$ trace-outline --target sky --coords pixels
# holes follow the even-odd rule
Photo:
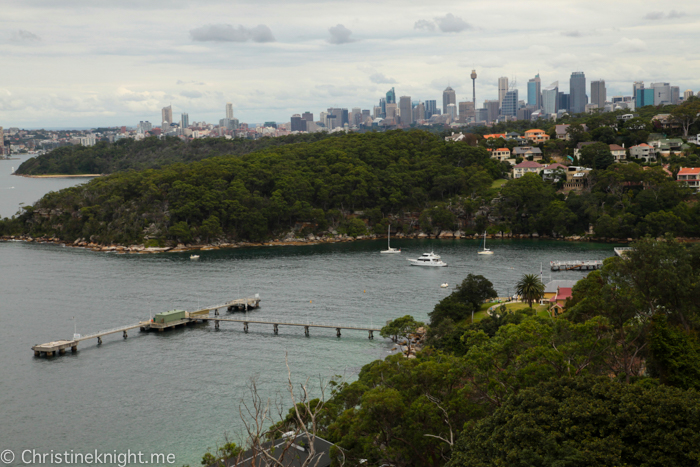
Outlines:
[[[0,4],[0,126],[29,128],[64,127],[134,126],[142,119],[160,125],[162,107],[172,104],[175,120],[186,111],[191,121],[216,123],[225,116],[225,103],[233,102],[234,116],[242,122],[289,121],[292,114],[311,111],[318,120],[319,112],[331,107],[372,109],[392,86],[398,97],[408,95],[414,100],[436,99],[441,107],[442,92],[448,84],[456,90],[458,101],[471,100],[471,69],[477,70],[477,106],[496,97],[498,76],[515,80],[521,101],[526,99],[527,81],[539,72],[543,88],[556,80],[566,93],[571,71],[585,71],[589,95],[591,80],[605,79],[608,95],[631,95],[633,81],[663,82],[700,92],[700,1],[501,0],[494,2],[466,0],[433,2],[405,0],[265,0],[204,0],[197,2],[182,0],[3,0]]]

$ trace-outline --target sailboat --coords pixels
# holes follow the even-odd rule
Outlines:
[[[388,235],[387,239],[388,243],[388,247],[387,250],[382,250],[381,253],[384,254],[397,254],[401,253],[401,249],[393,248],[390,245],[390,225],[388,228]]]
[[[486,230],[484,233],[484,241],[483,250],[479,251],[478,252],[479,255],[492,255],[493,253],[494,252],[487,248],[486,248],[485,244],[486,238]]]

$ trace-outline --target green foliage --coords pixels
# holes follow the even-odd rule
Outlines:
[[[647,466],[696,465],[700,456],[700,398],[697,393],[661,386],[623,385],[604,377],[573,378],[567,377],[524,390],[508,399],[493,415],[478,422],[469,423],[462,433],[449,466],[586,466],[642,465]]]
[[[649,339],[651,356],[648,366],[651,375],[659,378],[662,383],[685,389],[700,389],[700,340],[698,340],[696,332],[691,333],[678,326],[669,325],[667,318],[664,314],[655,314],[652,319]]]
[[[431,326],[439,326],[443,320],[449,319],[455,322],[461,321],[469,316],[474,314],[484,302],[491,298],[495,298],[497,294],[491,282],[483,276],[479,275],[469,274],[456,288],[451,294],[439,302],[435,307],[433,311],[429,314]]]
[[[528,302],[529,307],[532,308],[532,303],[540,300],[544,295],[544,285],[540,279],[536,274],[526,274],[516,283],[516,293]]]
[[[346,231],[349,236],[356,237],[361,235],[365,235],[367,232],[367,228],[365,223],[360,219],[356,218],[352,218],[347,222]]]
[[[394,319],[381,328],[380,335],[385,338],[391,337],[395,342],[400,337],[406,337],[411,334],[415,333],[418,328],[423,326],[423,323],[416,321],[410,314],[403,317]]]
[[[605,169],[614,163],[614,159],[612,155],[609,146],[605,143],[600,142],[584,146],[580,151],[580,156],[581,164],[587,167],[598,169]]]

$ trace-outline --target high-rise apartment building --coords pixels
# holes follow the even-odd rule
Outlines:
[[[138,125],[137,126],[137,132],[140,133],[145,133],[151,131],[152,127],[152,124],[148,121],[140,121]]]
[[[497,120],[499,114],[500,108],[500,102],[496,100],[486,100],[483,107],[487,109],[487,115],[486,122],[493,122]]]
[[[302,120],[306,121],[310,121],[313,122],[313,113],[306,111],[301,116]]]
[[[401,96],[399,104],[399,112],[402,124],[409,125],[414,122],[413,117],[411,98],[410,96]]]
[[[654,92],[654,105],[666,105],[671,103],[671,87],[669,83],[652,83],[650,85]]]
[[[226,106],[226,118],[230,120],[231,120],[234,118],[233,109],[232,103],[227,103]]]
[[[162,126],[165,127],[167,123],[168,127],[173,121],[172,106],[167,106],[162,109]]]
[[[425,103],[425,116],[424,118],[428,119],[433,115],[437,113],[436,100],[426,100]]]
[[[508,91],[508,78],[506,77],[500,77],[498,80],[498,97],[499,105],[503,106],[502,105],[503,100],[505,96]]]
[[[680,102],[680,88],[677,86],[671,86],[670,90],[671,92],[671,104],[676,105]]]
[[[474,119],[475,113],[474,105],[472,101],[463,101],[459,103],[459,122],[463,123],[467,123],[470,119]]]
[[[447,114],[447,106],[450,104],[456,104],[456,93],[449,85],[443,92],[443,114]]]
[[[361,113],[362,113],[362,117],[361,119],[363,125],[367,120],[367,119],[371,117],[370,110],[368,109],[363,109]]]
[[[291,116],[290,126],[290,130],[293,131],[306,131],[306,122],[302,117],[300,114],[295,114]]]
[[[514,88],[514,90],[507,91],[501,103],[501,115],[508,116],[517,117],[517,112],[519,107],[518,90]]]
[[[586,104],[589,102],[586,93],[586,80],[584,72],[572,72],[570,79],[570,104],[569,111],[575,114],[584,112]]]
[[[534,109],[539,109],[542,107],[541,80],[538,73],[534,78],[529,80],[528,83],[527,105],[536,108]]]
[[[557,107],[557,111],[563,110],[565,111],[569,109],[570,105],[570,94],[568,93],[559,92],[558,94]]]
[[[690,89],[687,89],[684,93],[683,98],[684,102],[688,100],[689,98],[694,96],[694,92]],[[0,133],[1,131],[1,126],[0,128]]]
[[[374,106],[373,111],[373,119],[382,118],[383,111],[381,106]]]
[[[597,109],[603,109],[607,98],[606,93],[606,88],[604,80],[599,80],[597,81],[591,81],[591,98],[590,103],[597,105]]]
[[[188,128],[189,126],[189,118],[188,113],[182,113],[181,116],[181,120],[180,125],[182,129]]]
[[[385,118],[389,120],[396,120],[398,112],[398,108],[397,104],[393,103],[389,104],[388,102],[386,105],[386,116]]]
[[[549,86],[542,90],[542,108],[545,114],[555,114],[559,111],[558,103],[559,97],[558,84],[558,80]]]
[[[389,104],[396,104],[396,96],[395,91],[393,86],[386,94],[386,103]]]

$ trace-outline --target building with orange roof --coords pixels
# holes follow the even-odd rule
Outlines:
[[[496,160],[502,161],[501,162],[511,158],[511,152],[509,148],[500,148],[492,151],[491,158],[498,159]]]
[[[676,179],[679,182],[683,183],[692,188],[696,189],[700,188],[700,167],[696,168],[681,168],[678,173]]]
[[[484,135],[484,139],[498,138],[502,138],[504,139],[506,138],[506,134],[504,133],[502,134],[492,134]]]
[[[551,138],[544,131],[540,129],[533,129],[525,131],[524,138],[535,144],[549,140]]]

